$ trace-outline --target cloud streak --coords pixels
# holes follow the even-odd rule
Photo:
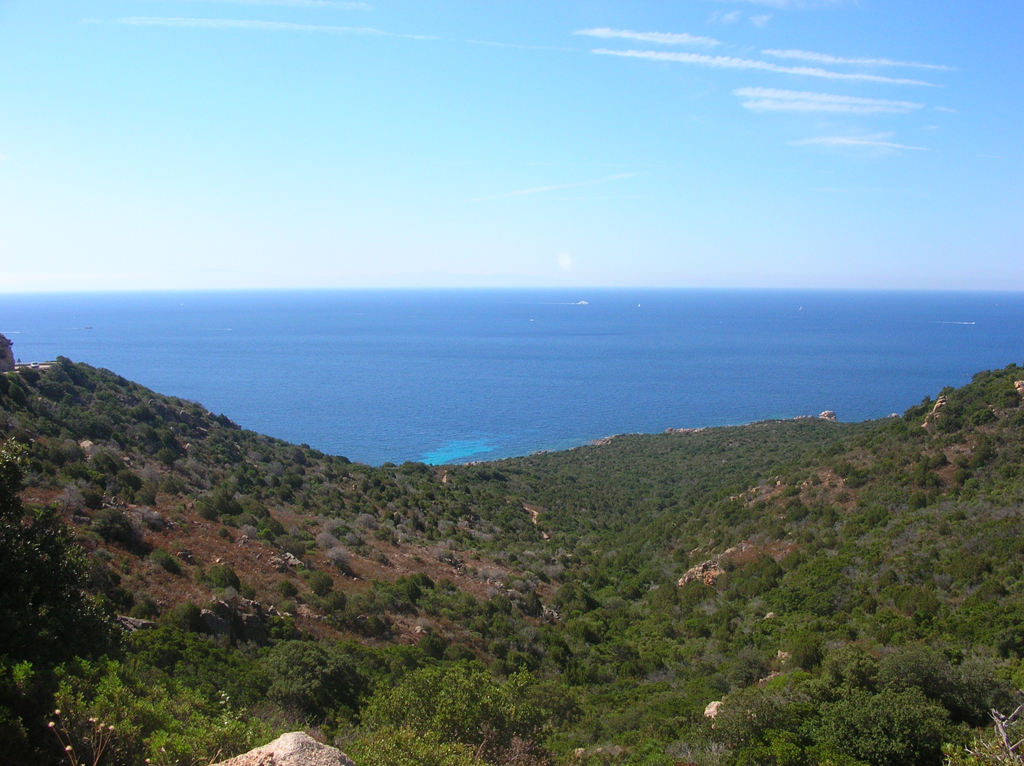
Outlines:
[[[923,104],[913,102],[884,100],[809,92],[750,87],[733,90],[734,95],[748,99],[741,104],[744,108],[755,111],[821,112],[855,114],[897,113],[908,113],[914,110],[924,108]]]
[[[631,30],[619,30],[607,28],[593,28],[574,31],[572,35],[582,35],[606,39],[619,38],[662,44],[677,45],[699,45],[708,47],[719,46],[721,42],[713,38],[682,33],[639,32]]]
[[[843,136],[821,137],[806,139],[790,142],[793,146],[813,146],[831,148],[860,148],[894,151],[904,150],[919,151],[932,151],[924,147],[913,146],[896,143],[887,140],[892,134],[878,134],[873,136],[857,137]]]
[[[954,71],[957,67],[878,58],[848,58],[813,52],[798,50],[765,49],[760,53],[782,59],[809,61],[826,64],[843,65],[862,65],[886,67],[903,67],[942,71]]]
[[[705,54],[634,50],[594,49],[593,54],[676,62],[718,68],[767,71],[837,80],[860,81],[893,84],[939,87],[933,83],[905,78],[892,78],[876,75],[857,73],[841,73],[819,68],[782,66],[768,62],[725,56],[713,56]]]
[[[841,4],[844,0],[745,0],[753,4],[767,6],[781,10],[804,9],[833,6]],[[728,2],[732,0],[719,0],[719,2]]]
[[[622,173],[595,179],[572,183],[537,187],[520,190],[498,195],[481,197],[468,200],[474,202],[508,198],[529,195],[551,191],[572,188],[597,184],[634,177],[638,174],[635,173]]]
[[[254,20],[217,19],[178,17],[121,17],[109,23],[131,26],[152,27],[158,26],[167,27],[208,29],[240,29],[264,31],[287,31],[366,35],[395,37],[424,40],[433,40],[440,39],[435,36],[395,33],[368,27],[331,26]],[[108,23],[98,19],[83,19],[81,23]]]

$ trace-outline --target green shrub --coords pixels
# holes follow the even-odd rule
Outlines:
[[[149,596],[144,594],[140,596],[136,596],[134,604],[129,612],[130,617],[142,619],[152,619],[159,615],[159,611],[156,602]]]
[[[75,656],[93,656],[110,646],[113,637],[111,627],[103,617],[93,599],[84,595],[87,571],[85,560],[70,531],[53,509],[26,510],[17,494],[21,488],[20,449],[5,444],[0,450],[0,653],[9,661],[41,664],[66,661]]]
[[[804,670],[811,670],[821,663],[823,656],[824,642],[819,633],[811,631],[805,631],[798,634],[793,640],[791,644],[792,661],[795,666]]]
[[[226,564],[217,564],[209,568],[206,573],[206,580],[212,585],[219,588],[233,588],[237,590],[240,586],[240,580],[230,565]]]
[[[177,459],[178,455],[172,450],[166,447],[161,447],[155,454],[155,458],[162,463],[168,466],[172,466]]]
[[[62,671],[56,701],[79,753],[91,751],[86,743],[93,719],[114,727],[114,734],[103,763],[112,766],[134,766],[145,762],[160,766],[188,763],[208,763],[230,757],[267,742],[279,732],[263,721],[236,709],[228,698],[219,694],[208,696],[169,676],[156,677],[132,664],[108,663],[81,663]]]
[[[154,505],[156,502],[158,486],[155,482],[145,481],[142,485],[135,493],[135,498],[136,502],[145,505]]]
[[[168,474],[161,479],[160,488],[164,493],[171,495],[177,495],[183,493],[186,488],[185,482],[178,476],[174,474]]]
[[[438,734],[431,732],[421,733],[408,728],[385,727],[363,735],[353,743],[346,751],[361,766],[486,766],[486,762],[480,759],[472,746],[444,741]]]
[[[200,517],[210,521],[215,520],[222,516],[236,516],[242,513],[243,509],[239,501],[235,499],[235,491],[230,485],[222,484],[216,488],[213,492],[203,496],[196,503],[196,510]]]
[[[943,743],[963,739],[950,723],[947,711],[938,704],[930,701],[917,688],[902,692],[886,690],[876,694],[856,690],[836,702],[823,705],[815,732],[817,740],[832,751],[878,766],[921,766],[941,763]]]
[[[358,671],[350,651],[342,646],[301,641],[282,641],[267,652],[260,660],[260,671],[268,681],[267,695],[270,700],[289,710],[299,713],[310,721],[322,721],[329,718],[338,721],[348,720],[359,707],[359,699],[366,692],[367,681]]]
[[[548,717],[545,711],[531,696],[535,681],[528,673],[514,673],[502,684],[496,684],[485,670],[469,663],[459,663],[453,666],[423,668],[408,675],[397,688],[380,690],[370,701],[363,712],[363,721],[372,729],[395,727],[407,728],[422,736],[437,737],[440,742],[474,746],[488,760],[508,750],[514,739],[532,740]]]
[[[96,487],[88,486],[81,489],[84,505],[91,510],[100,510],[103,505],[103,492]]]
[[[93,529],[108,543],[118,543],[127,549],[137,551],[145,546],[139,534],[122,512],[115,509],[103,509],[94,516],[92,524]]]
[[[185,632],[198,633],[203,631],[203,625],[201,615],[201,609],[193,603],[185,602],[170,609],[163,618],[163,622],[169,626]]]
[[[308,542],[288,534],[278,535],[274,542],[277,546],[286,552],[290,553],[297,558],[301,559],[305,556],[308,550]]]
[[[311,589],[317,596],[323,597],[328,595],[332,591],[334,583],[329,574],[321,570],[318,570],[311,573],[308,581]]]
[[[181,567],[177,559],[166,551],[162,549],[156,549],[150,555],[150,560],[169,573],[175,575],[181,575]]]
[[[343,592],[333,591],[323,597],[318,599],[315,605],[323,611],[332,614],[344,612],[348,600]]]

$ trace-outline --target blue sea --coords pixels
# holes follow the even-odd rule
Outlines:
[[[484,460],[576,446],[610,434],[733,424],[833,411],[844,421],[878,418],[900,411],[947,385],[964,385],[975,372],[1024,360],[1024,293],[554,289],[518,290],[133,293],[75,295],[0,295],[0,332],[13,339],[15,355],[23,361],[45,361],[60,355],[109,369],[163,393],[192,399],[250,429],[371,464],[420,460],[436,464]]]

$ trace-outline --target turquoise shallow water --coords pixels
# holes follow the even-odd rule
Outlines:
[[[1024,359],[1024,294],[785,291],[610,290],[545,290],[263,292],[0,296],[0,331],[13,339],[16,356],[26,361],[65,356],[109,369],[161,392],[195,400],[251,429],[370,463],[424,460],[434,463],[461,462],[571,447],[609,434],[731,424],[835,410],[843,421],[882,417],[936,393],[945,385],[962,385],[977,371]]]
[[[498,446],[497,442],[492,439],[481,438],[481,439],[452,439],[444,446],[421,455],[421,460],[430,464],[441,465],[459,462],[475,456],[489,453],[495,450]]]

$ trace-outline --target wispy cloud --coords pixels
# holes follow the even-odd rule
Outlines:
[[[240,5],[263,6],[280,6],[314,8],[337,8],[347,10],[371,10],[372,6],[368,3],[362,2],[343,2],[336,0],[171,0],[175,2],[216,2]]]
[[[83,19],[81,23],[112,23],[121,25],[150,27],[155,26],[210,29],[241,29],[265,31],[282,31],[315,32],[333,34],[346,34],[373,35],[425,40],[437,40],[436,36],[397,33],[366,27],[331,26],[255,20],[216,19],[177,17],[122,17],[109,22],[96,19]]]
[[[739,11],[732,11],[721,16],[721,22],[724,24],[731,24],[736,22],[741,19],[743,14]]]
[[[772,17],[770,14],[763,14],[761,15],[751,16],[750,20],[753,25],[757,27],[762,27],[766,26]]]
[[[668,61],[720,68],[767,71],[837,80],[863,81],[895,84],[940,87],[932,83],[917,80],[859,73],[842,73],[818,68],[781,66],[768,62],[725,56],[712,56],[703,54],[653,51],[594,49],[594,54]]]
[[[875,195],[879,196],[886,195],[914,196],[916,197],[927,198],[929,195],[927,191],[923,191],[901,188],[856,187],[850,188],[818,187],[813,190],[817,192],[831,194],[854,194]]]
[[[809,61],[826,64],[863,65],[873,66],[906,67],[942,71],[954,71],[956,67],[880,58],[853,58],[841,57],[820,53],[798,50],[764,49],[762,54],[784,59]]]
[[[819,93],[751,87],[733,90],[734,95],[748,99],[741,104],[744,108],[755,111],[829,112],[834,113],[864,114],[885,113],[904,113],[923,108],[923,104],[911,102],[884,100]]]
[[[9,159],[9,155],[4,154],[0,154],[0,161],[4,161]]]
[[[507,198],[522,196],[558,190],[591,185],[629,178],[638,175],[635,173],[622,173],[595,179],[572,183],[537,187],[530,188],[497,195],[481,197],[467,200],[473,202]]]
[[[720,41],[709,37],[692,35],[687,33],[638,32],[631,30],[619,30],[607,28],[593,28],[575,31],[571,34],[603,38],[620,38],[661,44],[682,45],[699,45],[709,47],[720,45]]]
[[[893,142],[888,140],[893,135],[888,133],[883,133],[874,135],[857,137],[853,136],[841,136],[821,137],[806,139],[790,142],[793,146],[811,146],[831,148],[844,148],[867,149],[890,151],[910,150],[915,151],[932,151],[924,147],[912,146]]]
[[[959,113],[957,109],[941,106],[934,106],[933,109],[940,112],[956,114]]]
[[[845,0],[745,0],[748,2],[759,5],[767,6],[781,10],[802,9],[807,9],[833,6],[841,4]],[[734,0],[718,0],[721,2],[731,2]]]

